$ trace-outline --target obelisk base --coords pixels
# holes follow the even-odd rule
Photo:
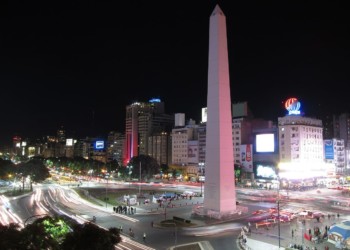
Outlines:
[[[240,217],[244,214],[248,213],[248,207],[239,206],[239,205],[236,206],[236,210],[230,211],[225,211],[223,212],[210,209],[206,209],[203,205],[194,205],[192,209],[192,213],[198,216],[204,217],[221,220],[232,220]]]

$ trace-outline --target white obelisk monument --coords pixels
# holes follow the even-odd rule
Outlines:
[[[210,17],[209,38],[208,86],[207,105],[206,144],[206,159],[204,197],[204,213],[213,217],[221,218],[237,213],[236,208],[236,197],[234,167],[232,129],[232,121],[229,70],[227,41],[226,24],[226,16],[217,4]]]

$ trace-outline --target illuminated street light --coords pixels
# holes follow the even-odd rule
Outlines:
[[[131,165],[127,165],[126,168],[128,169],[129,179],[129,187],[130,189],[131,182],[131,178],[132,170],[133,166]]]
[[[131,180],[132,168],[134,167],[131,165],[127,165],[126,168],[128,169],[129,179],[130,180]]]

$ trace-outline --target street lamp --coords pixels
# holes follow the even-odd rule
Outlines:
[[[200,194],[201,198],[203,194],[203,184],[204,178],[203,171],[204,173],[203,168],[205,164],[204,162],[200,162],[199,165],[200,166],[199,173],[200,171],[199,181],[201,186],[201,190]]]
[[[105,176],[106,180],[107,180],[106,187],[106,196],[105,194],[106,207],[107,209],[107,204],[108,198],[107,194],[108,186],[108,180],[109,176]]]
[[[131,180],[132,168],[134,167],[131,165],[127,165],[126,168],[128,169],[129,179],[130,180]]]
[[[130,187],[132,170],[133,166],[131,165],[127,165],[126,168],[128,169],[129,179],[129,189]]]
[[[141,195],[141,162],[140,160],[139,167],[139,176],[140,174],[139,179],[140,180],[139,183],[140,181],[139,186],[139,198]]]
[[[277,197],[277,201],[276,199],[277,204],[278,220],[278,244],[279,248],[277,249],[280,249],[281,242],[280,241],[280,192],[279,194],[280,188],[280,180],[278,176],[277,178],[278,181],[277,186],[278,184],[277,190],[278,192]]]

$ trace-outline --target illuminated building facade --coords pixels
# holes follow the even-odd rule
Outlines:
[[[148,103],[142,102],[136,102],[126,107],[126,120],[125,135],[126,139],[124,155],[123,160],[123,165],[126,166],[128,162],[132,157],[140,155],[148,155],[148,138],[154,134],[158,134],[164,132],[170,132],[174,122],[174,115],[168,115],[164,113],[164,104],[161,100],[157,99],[151,99]]]
[[[172,130],[171,138],[171,142],[172,148],[171,146],[172,156],[172,164],[179,166],[185,166],[189,165],[190,161],[189,151],[190,147],[190,142],[198,139],[197,128],[197,126],[190,126],[188,127],[186,126],[182,128],[176,128]],[[198,154],[196,155],[197,159],[197,164],[198,162]]]
[[[279,146],[280,165],[279,166],[279,176],[282,178],[297,179],[301,179],[325,176],[326,172],[324,161],[324,150],[323,131],[322,120],[302,116],[296,113],[300,107],[300,103],[296,101],[291,105],[295,108],[286,109],[294,113],[278,118]]]
[[[148,155],[155,159],[159,165],[165,164],[168,165],[171,161],[171,144],[169,134],[166,132],[160,132],[162,133],[154,134],[148,138]]]
[[[119,132],[112,131],[108,134],[107,141],[107,162],[116,161],[119,163],[122,163],[124,146],[125,142],[125,135]]]

